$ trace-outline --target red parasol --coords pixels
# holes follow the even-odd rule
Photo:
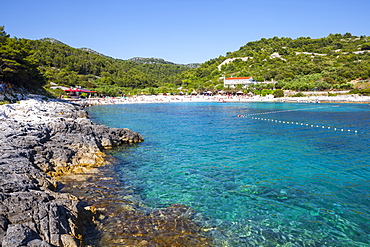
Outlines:
[[[70,88],[68,89],[63,89],[63,91],[70,92],[77,92],[77,89],[74,89]]]
[[[74,89],[70,88],[68,89],[64,89],[64,91],[69,92],[81,92],[90,93],[94,93],[97,91],[93,91],[85,89]]]

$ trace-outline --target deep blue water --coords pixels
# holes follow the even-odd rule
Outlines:
[[[143,135],[144,142],[115,154],[119,162],[117,171],[124,182],[130,184],[148,207],[166,207],[176,202],[190,206],[200,213],[199,220],[214,238],[217,246],[253,246],[247,244],[254,240],[264,246],[290,244],[285,246],[370,246],[370,104],[304,104],[282,103],[170,103],[162,104],[101,105],[87,109],[94,122],[113,127],[128,128]]]

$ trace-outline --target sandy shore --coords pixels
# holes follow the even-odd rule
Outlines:
[[[153,95],[145,95],[145,96],[100,98],[76,99],[65,99],[73,102],[84,105],[118,104],[152,103],[162,103],[185,102],[215,102],[220,103],[243,102],[283,102],[306,103],[370,103],[370,96],[349,95],[331,96],[318,96],[296,97],[291,97],[273,98],[272,94],[265,97],[257,96],[250,97],[246,96],[225,96],[221,95],[209,96],[202,95],[192,96],[183,96],[177,95],[173,96]]]

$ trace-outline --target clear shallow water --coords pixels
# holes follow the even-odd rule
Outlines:
[[[295,246],[370,246],[370,144],[370,105],[343,104],[339,106],[335,104],[240,103],[175,103],[170,104],[145,104],[94,106],[88,109],[93,121],[112,127],[129,128],[142,134],[145,139],[143,143],[115,154],[118,160],[117,171],[125,184],[132,186],[149,208],[166,207],[175,203],[187,204],[202,214],[199,220],[214,238],[217,246],[253,246],[253,240],[264,246],[273,246],[291,243]]]

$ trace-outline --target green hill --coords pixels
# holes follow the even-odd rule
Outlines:
[[[138,63],[134,61],[110,58],[92,50],[80,49],[73,48],[66,45],[40,41],[28,41],[34,51],[34,56],[39,62],[40,69],[44,75],[47,81],[51,81],[60,85],[73,86],[77,85],[95,90],[112,96],[141,89],[146,89],[152,91],[156,88],[174,81],[174,76],[189,69],[187,67],[170,63]]]
[[[278,82],[273,86],[276,88],[299,90],[305,90],[348,89],[354,86],[348,82],[369,80],[370,76],[370,38],[366,36],[357,37],[347,33],[343,35],[339,34],[331,34],[325,38],[314,39],[307,37],[301,37],[296,39],[275,37],[247,43],[238,50],[208,61],[197,68],[183,73],[181,79],[187,87],[206,89],[222,88],[223,77],[240,77],[251,76],[258,81],[271,81]]]
[[[53,38],[47,38],[40,40],[34,40],[11,38],[0,25],[0,83],[10,85],[14,88],[38,89],[43,85],[45,89],[52,82],[62,86],[72,87],[79,86],[94,90],[106,95],[115,96],[122,94],[147,94],[175,92],[181,90],[185,91],[220,90],[229,90],[223,87],[223,77],[243,77],[252,76],[256,81],[269,82],[255,85],[247,90],[252,91],[266,89],[290,89],[300,91],[310,90],[351,89],[355,87],[365,89],[369,87],[370,69],[370,38],[366,36],[357,37],[350,34],[332,34],[324,38],[314,39],[307,37],[301,37],[296,39],[275,37],[247,43],[238,50],[200,64],[179,65],[157,58],[133,58],[129,60],[114,59],[87,48],[75,49]],[[353,82],[359,82],[354,86]]]
[[[73,48],[57,40],[49,38],[40,40],[34,40],[11,38],[5,32],[3,27],[0,27],[0,83],[12,85],[13,89],[20,88],[24,88],[28,90],[36,90],[42,85],[48,86],[50,82],[63,86],[71,87],[80,86],[92,89],[106,95],[115,96],[128,92],[135,93],[141,92],[150,93],[155,93],[158,87],[170,84],[176,80],[175,76],[190,69],[188,66],[174,64],[163,60],[161,63],[138,63],[133,61],[110,58],[90,49],[83,48],[79,49]]]

